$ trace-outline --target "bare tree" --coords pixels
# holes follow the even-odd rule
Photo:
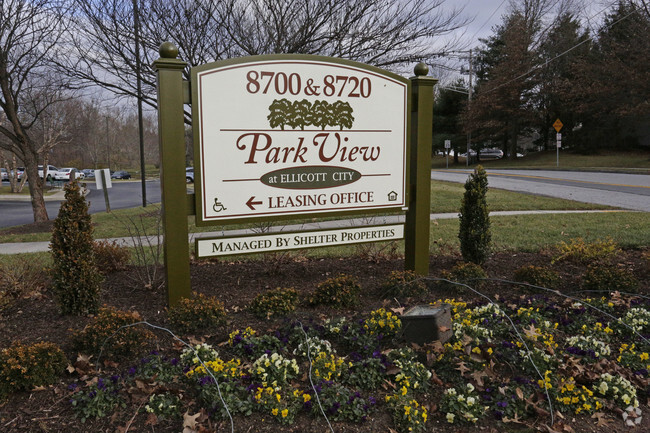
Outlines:
[[[64,0],[5,0],[0,2],[0,108],[6,117],[7,122],[0,123],[0,133],[7,138],[0,142],[0,146],[18,157],[25,166],[25,172],[29,180],[29,187],[34,218],[34,222],[47,221],[48,217],[43,196],[43,184],[38,175],[38,163],[44,144],[33,133],[34,126],[39,122],[48,108],[61,100],[64,84],[48,67],[64,31]]]
[[[219,17],[239,55],[253,55],[273,53],[292,53],[315,54],[344,58],[364,62],[378,66],[395,68],[416,62],[430,60],[447,47],[433,48],[432,38],[444,35],[466,24],[460,17],[460,9],[443,10],[444,0],[419,1],[415,0],[392,1],[388,0],[225,0],[221,4]]]
[[[158,56],[158,48],[163,41],[170,40],[178,46],[180,57],[192,66],[236,56],[276,53],[296,53],[325,55],[350,59],[397,70],[415,62],[429,60],[447,47],[433,48],[434,38],[446,35],[465,24],[458,9],[442,10],[443,0],[74,0],[78,11],[75,30],[68,47],[71,54],[60,60],[62,65],[71,75],[85,83],[98,85],[121,97],[137,97],[136,78],[139,73],[142,80],[142,101],[150,107],[156,107],[155,76],[150,66]],[[142,66],[138,71],[135,60],[134,1],[138,4]],[[190,124],[190,116],[187,110],[186,121]],[[189,79],[189,68],[184,75]]]

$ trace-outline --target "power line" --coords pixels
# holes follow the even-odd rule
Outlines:
[[[493,17],[496,13],[503,5],[506,1],[507,0],[503,0],[499,5],[492,13],[489,17],[483,24],[474,34],[470,39],[470,41],[473,40],[476,36],[485,26]]]
[[[481,93],[487,94],[511,83],[527,76],[543,66],[547,65],[551,62],[565,55],[581,46],[586,43],[594,40],[594,36],[591,36],[563,52],[550,59],[547,59],[543,64],[541,63],[532,67],[531,69],[524,73],[510,80]],[[623,17],[607,26],[605,28],[612,28],[613,26],[626,19],[638,11],[638,9],[636,9],[631,12]]]

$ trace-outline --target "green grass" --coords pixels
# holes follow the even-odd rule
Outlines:
[[[549,151],[529,153],[524,157],[513,160],[504,159],[483,161],[480,163],[486,168],[546,169],[559,170],[590,170],[624,172],[650,174],[650,150],[618,151],[601,150],[593,155],[587,155],[565,150],[560,150],[559,161],[559,167],[557,167],[557,157],[556,150]],[[432,168],[446,168],[445,156],[434,156],[432,163]],[[460,165],[453,165],[453,158],[449,157],[449,168],[461,168],[466,166],[465,159],[460,157]]]
[[[646,248],[650,243],[650,223],[645,212],[604,212],[603,213],[575,214],[497,216],[491,218],[493,246],[494,251],[515,251],[540,252],[563,241],[567,242],[573,238],[582,238],[589,242],[610,237],[623,248]],[[456,218],[431,221],[430,250],[432,255],[445,254],[459,254],[458,221]],[[383,243],[361,246],[346,246],[311,249],[298,253],[313,257],[348,256],[359,253],[363,250],[381,254],[388,254],[393,250],[398,254],[403,254],[403,242],[397,242],[395,246]],[[10,264],[26,255],[0,255],[0,263]],[[44,266],[48,266],[51,261],[48,253],[33,254],[43,261]],[[270,255],[249,255],[250,259],[260,258],[266,260]]]
[[[589,242],[610,237],[623,248],[642,248],[650,245],[650,222],[645,212],[606,212],[604,213],[572,214],[521,215],[491,217],[491,226],[493,247],[494,251],[517,251],[538,252],[556,244],[574,238],[582,238]],[[448,252],[460,252],[459,243],[457,236],[459,224],[457,219],[432,221],[430,247],[432,254],[440,254]]]
[[[585,203],[568,200],[525,194],[503,190],[489,188],[487,195],[488,206],[490,211],[499,211],[510,210],[514,211],[531,210],[574,210],[597,209],[611,209],[611,207],[601,205]],[[439,213],[458,212],[464,192],[464,185],[459,183],[446,182],[442,181],[432,181],[431,192],[431,209],[432,213]]]

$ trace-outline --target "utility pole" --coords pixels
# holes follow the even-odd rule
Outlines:
[[[106,144],[107,160],[107,164],[110,172],[110,158],[111,160],[110,154],[109,135],[109,118],[108,113],[105,118],[106,120]]]
[[[469,51],[469,76],[468,99],[468,111],[469,113],[472,96],[472,48]],[[469,165],[471,145],[471,128],[468,128],[467,151],[466,164],[467,168]]]
[[[135,53],[137,88],[138,125],[139,131],[140,168],[141,175],[142,197],[142,206],[146,207],[147,203],[146,196],[145,165],[143,127],[143,115],[141,91],[141,69],[140,54],[139,19],[138,0],[133,0],[134,26]]]

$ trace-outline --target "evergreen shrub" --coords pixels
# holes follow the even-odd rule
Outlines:
[[[179,303],[168,310],[168,317],[173,327],[181,332],[186,333],[195,332],[219,326],[225,323],[226,314],[223,304],[213,296],[209,297],[200,293],[194,293],[193,298],[182,298]]]
[[[548,288],[556,288],[560,280],[558,273],[545,267],[541,267],[532,265],[521,267],[514,272],[514,280],[518,282],[524,282],[533,285]]]
[[[336,277],[327,279],[319,284],[310,301],[314,305],[329,305],[337,307],[352,307],[358,304],[361,288],[356,278],[345,274],[341,274]]]
[[[489,255],[491,239],[490,222],[486,196],[488,188],[488,182],[486,173],[482,166],[478,166],[473,174],[471,174],[465,184],[465,192],[461,203],[461,207],[459,215],[460,224],[459,233],[460,246],[463,259],[467,262],[471,262],[480,265],[486,261]]]
[[[143,326],[127,326],[141,321],[140,313],[123,311],[112,307],[106,307],[100,309],[96,317],[82,330],[74,333],[72,338],[75,349],[87,354],[98,355],[102,351],[102,358],[125,358],[145,352],[150,342],[155,338],[154,334]]]
[[[29,345],[25,345],[19,342],[15,342],[11,346],[0,351],[0,400],[4,400],[12,392],[23,390],[30,390],[37,386],[44,386],[54,384],[67,365],[67,360],[63,352],[56,344],[48,342],[40,342]]]
[[[54,264],[51,270],[52,283],[62,314],[70,314],[83,315],[96,313],[99,307],[99,299],[100,285],[103,279],[96,265],[94,251],[93,230],[91,218],[88,212],[88,203],[81,191],[78,181],[67,183],[65,189],[65,200],[61,205],[58,216],[54,222],[50,249]]]
[[[582,290],[604,291],[635,292],[638,290],[638,281],[630,271],[624,269],[620,269],[613,266],[595,265],[590,265],[582,277]]]
[[[262,318],[277,315],[284,315],[293,311],[295,311],[298,300],[298,292],[293,288],[277,288],[260,294],[252,301],[250,309],[255,315]]]
[[[394,297],[398,298],[415,297],[423,295],[427,293],[427,287],[423,280],[414,271],[409,270],[405,271],[392,271],[382,287],[383,290],[382,294],[386,297]]]
[[[609,238],[602,240],[598,240],[591,242],[586,242],[580,237],[575,239],[571,239],[569,243],[562,242],[555,247],[556,251],[551,263],[562,262],[568,262],[578,264],[590,264],[596,262],[605,262],[615,258],[621,251],[613,239]]]
[[[481,280],[488,277],[488,276],[481,266],[471,262],[469,263],[460,263],[456,265],[449,271],[442,271],[442,277],[448,280],[468,285],[475,288],[479,288],[483,286],[485,282]]]

